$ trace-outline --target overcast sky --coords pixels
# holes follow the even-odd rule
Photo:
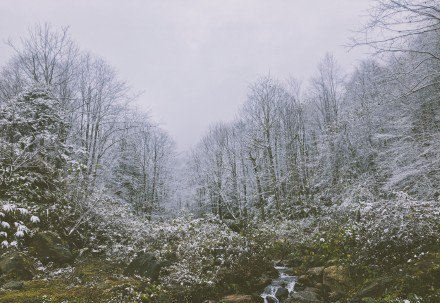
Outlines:
[[[136,91],[144,92],[137,102],[142,109],[149,110],[154,120],[161,123],[177,142],[179,150],[184,150],[197,143],[210,124],[217,121],[229,121],[234,118],[239,108],[246,98],[248,85],[260,76],[270,74],[280,79],[293,76],[306,80],[313,74],[317,62],[328,52],[332,52],[345,70],[350,70],[357,61],[364,56],[361,50],[349,52],[342,45],[346,44],[352,31],[359,27],[366,9],[371,5],[371,0],[176,0],[74,0],[0,0],[0,39],[3,41],[10,37],[16,40],[26,34],[29,24],[48,22],[55,26],[70,26],[71,34],[81,47],[103,57],[120,72],[121,77]],[[0,46],[0,64],[4,63],[12,53],[2,42]]]

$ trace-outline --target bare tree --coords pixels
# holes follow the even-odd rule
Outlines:
[[[15,56],[6,67],[7,73],[15,75],[15,85],[7,85],[2,87],[2,96],[8,96],[17,92],[14,90],[22,89],[21,85],[36,83],[44,84],[56,89],[62,102],[68,102],[70,97],[68,85],[74,80],[75,74],[76,60],[79,52],[78,48],[71,38],[67,26],[58,31],[50,25],[46,23],[43,25],[39,24],[29,28],[27,37],[20,40],[20,45],[16,44],[10,39],[7,43],[15,52]],[[7,81],[11,81],[10,77]]]
[[[440,3],[435,0],[395,0],[389,1],[377,0],[375,7],[370,10],[369,22],[359,31],[358,37],[352,39],[350,46],[370,46],[377,55],[383,55],[386,59],[396,61],[398,65],[403,63],[407,66],[402,70],[397,70],[393,76],[401,84],[405,83],[407,86],[403,88],[404,92],[397,97],[403,97],[428,87],[438,84],[440,57],[440,50],[438,42],[440,38]],[[409,84],[406,78],[412,77],[413,81]],[[411,60],[406,60],[401,56],[407,56]]]

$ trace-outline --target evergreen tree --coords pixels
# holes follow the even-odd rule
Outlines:
[[[58,101],[51,97],[51,93],[46,87],[34,86],[16,97],[9,100],[0,107],[0,201],[19,204],[25,206],[35,208],[45,205],[52,205],[56,202],[62,186],[62,178],[68,154],[67,148],[64,142],[66,138],[65,134],[66,124],[60,111]]]

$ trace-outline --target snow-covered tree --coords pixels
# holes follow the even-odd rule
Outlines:
[[[6,101],[0,108],[0,173],[0,200],[35,207],[51,205],[57,201],[57,194],[62,186],[62,178],[65,166],[69,156],[69,150],[65,143],[66,139],[65,128],[65,121],[57,100],[53,98],[49,89],[39,86],[34,86],[16,97]]]

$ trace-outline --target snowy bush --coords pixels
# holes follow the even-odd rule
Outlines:
[[[70,211],[80,215],[72,216],[68,233],[71,238],[77,238],[81,245],[90,247],[95,250],[99,250],[108,256],[120,261],[127,261],[134,256],[135,252],[144,248],[148,239],[149,233],[147,220],[133,214],[129,206],[126,202],[111,197],[105,194],[102,190],[96,189],[85,199],[76,205],[74,210]]]
[[[328,209],[328,216],[320,216],[297,220],[284,220],[269,222],[262,225],[260,229],[273,239],[272,245],[278,258],[288,258],[312,265],[322,265],[331,260],[338,260],[349,265],[375,265],[386,267],[401,263],[414,261],[414,256],[418,256],[434,251],[439,244],[440,226],[440,209],[437,201],[420,201],[414,200],[404,193],[395,193],[396,198],[394,199],[345,205]]]
[[[32,205],[51,204],[57,201],[58,193],[62,183],[63,166],[66,158],[67,148],[64,144],[64,130],[66,126],[59,102],[52,95],[49,88],[41,85],[36,85],[26,90],[15,98],[6,101],[0,107],[0,199],[7,200],[22,205]]]
[[[148,245],[146,249],[158,252],[158,257],[172,262],[172,264],[164,269],[161,275],[161,281],[180,296],[185,296],[189,298],[196,293],[206,293],[207,289],[213,290],[220,286],[224,287],[228,283],[239,283],[259,276],[266,269],[265,264],[270,264],[262,254],[262,249],[256,241],[235,232],[215,217],[210,217],[194,219],[187,217],[180,217],[167,222],[152,224],[149,227]],[[254,265],[259,261],[259,266]]]
[[[33,227],[41,221],[37,216],[31,214],[29,210],[25,208],[18,207],[14,204],[9,203],[1,202],[0,221],[0,251],[10,248],[17,248],[20,243],[31,230],[28,226]]]
[[[385,264],[391,264],[401,261],[406,261],[416,254],[425,253],[432,249],[440,244],[440,210],[438,201],[416,201],[402,193],[398,193],[397,198],[391,201],[381,201],[374,203],[365,204],[361,211],[361,217],[359,222],[352,225],[351,232],[355,238],[358,250],[357,261],[374,264],[380,263]]]

